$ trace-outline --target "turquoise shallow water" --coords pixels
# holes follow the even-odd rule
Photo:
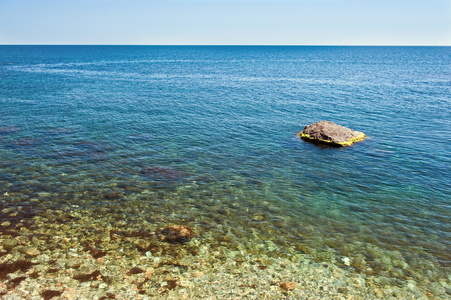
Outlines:
[[[182,223],[197,227],[206,243],[226,245],[230,248],[288,257],[300,252],[319,261],[332,262],[355,271],[380,276],[381,280],[394,283],[412,280],[434,292],[444,282],[448,282],[451,265],[451,213],[450,182],[451,118],[450,114],[451,76],[450,67],[451,47],[219,47],[71,46],[0,46],[0,187],[2,208],[19,204],[26,208],[30,217],[51,208],[67,205],[76,205],[106,214],[118,214],[122,207],[129,209],[120,218],[165,224]],[[304,143],[295,135],[306,125],[321,120],[329,120],[367,134],[367,140],[347,148],[328,148]],[[15,219],[4,214],[2,218],[14,223]]]

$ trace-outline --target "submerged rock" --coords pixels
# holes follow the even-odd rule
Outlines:
[[[104,161],[109,159],[109,156],[103,152],[84,150],[62,150],[64,151],[59,151],[51,153],[45,154],[44,157],[47,158],[53,159],[74,160],[78,159],[79,160],[84,160],[92,162]]]
[[[76,142],[73,145],[78,148],[84,149],[88,151],[103,152],[109,152],[113,150],[114,150],[114,146],[106,143],[104,143],[88,140],[84,140]]]
[[[153,135],[147,134],[134,134],[129,136],[129,139],[137,141],[153,141],[157,138]]]
[[[7,134],[17,132],[21,130],[19,127],[7,126],[9,127],[0,127],[0,134]]]
[[[348,128],[334,123],[329,121],[320,121],[313,124],[305,126],[305,128],[299,134],[302,139],[310,142],[324,144],[332,146],[349,146],[356,142],[360,141],[366,138],[365,134],[361,132],[352,130]]]
[[[49,128],[51,129],[43,130],[41,132],[42,134],[47,135],[63,135],[70,134],[74,132],[74,129],[70,128]]]
[[[284,290],[289,291],[294,290],[296,286],[295,283],[291,282],[281,282],[279,285],[280,288]]]
[[[176,181],[181,179],[185,177],[185,173],[182,172],[174,168],[165,166],[152,166],[144,168],[143,173],[145,176],[157,181]]]
[[[119,199],[123,197],[123,193],[119,191],[110,191],[104,194],[103,195],[104,198],[107,199]]]
[[[11,146],[33,146],[39,144],[39,141],[35,139],[31,138],[25,138],[23,139],[19,139],[12,141]]]
[[[184,225],[172,225],[174,226],[169,226],[162,229],[157,230],[157,235],[160,240],[165,241],[171,243],[186,243],[190,241],[194,236],[194,231],[191,227]]]

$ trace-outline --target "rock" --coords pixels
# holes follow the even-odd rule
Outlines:
[[[161,284],[163,288],[165,288],[167,290],[171,290],[178,286],[177,281],[175,280],[169,280],[169,279],[165,281]]]
[[[257,214],[251,217],[253,218],[250,218],[254,221],[261,221],[265,219],[265,216],[261,214]]]
[[[162,229],[157,230],[157,235],[159,239],[170,243],[186,243],[190,241],[194,236],[194,231],[191,227],[183,225],[172,225],[174,226],[169,226]]]
[[[18,243],[16,239],[10,238],[5,240],[4,240],[2,245],[3,247],[6,251],[10,251],[15,247],[19,244]]]
[[[42,298],[45,299],[52,299],[52,298],[60,296],[63,292],[64,291],[52,290],[44,290],[41,294]]]
[[[33,146],[39,144],[39,141],[35,139],[31,138],[26,138],[22,139],[19,139],[12,141],[11,145],[14,146]]]
[[[53,128],[49,129],[41,131],[42,134],[47,135],[63,135],[70,134],[74,132],[74,129],[68,128]]]
[[[184,173],[174,168],[165,166],[152,166],[144,168],[143,173],[145,176],[150,178],[156,181],[176,181],[181,179],[185,177]]]
[[[124,196],[123,195],[120,191],[110,191],[106,193],[102,196],[106,199],[119,199]]]
[[[343,263],[347,266],[350,266],[351,265],[351,261],[349,257],[343,257],[342,259]]]
[[[329,121],[319,121],[319,122],[306,126],[299,134],[302,139],[306,141],[340,147],[343,146],[349,146],[356,142],[360,141],[366,138],[365,134],[361,132],[352,130],[343,126],[341,126]]]
[[[40,251],[38,249],[34,248],[30,248],[26,250],[26,254],[33,257],[40,255]]]
[[[17,132],[21,130],[20,128],[16,127],[8,126],[10,127],[0,127],[0,134],[7,134]]]
[[[279,287],[287,291],[289,291],[295,289],[295,283],[291,282],[281,282],[279,285]]]
[[[144,270],[138,267],[133,267],[129,270],[128,274],[131,275],[137,274],[144,273]]]
[[[102,280],[102,276],[99,270],[96,270],[91,273],[87,274],[79,274],[73,277],[75,279],[81,282],[93,281],[98,280]]]
[[[147,269],[145,272],[145,278],[148,280],[152,279],[154,274],[154,273],[153,269]]]
[[[80,267],[83,263],[84,262],[80,259],[78,258],[70,258],[72,259],[68,259],[66,263],[66,267],[69,268],[73,268],[75,269]]]
[[[138,141],[152,141],[156,139],[156,136],[148,134],[134,134],[129,136],[130,139]]]

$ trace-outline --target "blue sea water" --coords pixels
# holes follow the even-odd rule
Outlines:
[[[318,261],[332,262],[355,271],[378,276],[395,283],[412,280],[434,293],[450,283],[451,263],[451,106],[451,47],[308,47],[106,46],[0,46],[0,200],[3,208],[14,203],[30,207],[30,215],[67,204],[83,206],[87,210],[105,206],[104,214],[113,214],[112,204],[124,207],[130,217],[163,224],[184,223],[199,229],[206,243],[221,243],[231,248],[286,257],[301,253]],[[365,133],[368,139],[345,148],[329,148],[304,142],[296,135],[306,125],[326,119]]]

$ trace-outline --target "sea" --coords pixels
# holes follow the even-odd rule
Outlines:
[[[175,224],[191,226],[203,244],[276,257],[299,257],[336,265],[347,270],[377,278],[381,283],[403,286],[414,284],[439,297],[451,297],[451,47],[269,46],[0,46],[0,214],[3,224],[0,233],[7,235],[14,226],[32,226],[35,217],[63,207],[93,212],[111,228],[120,220],[133,226],[161,227]],[[321,120],[327,120],[365,133],[368,138],[349,147],[335,148],[307,143],[297,135],[305,126]],[[19,214],[9,213],[19,206]]]

